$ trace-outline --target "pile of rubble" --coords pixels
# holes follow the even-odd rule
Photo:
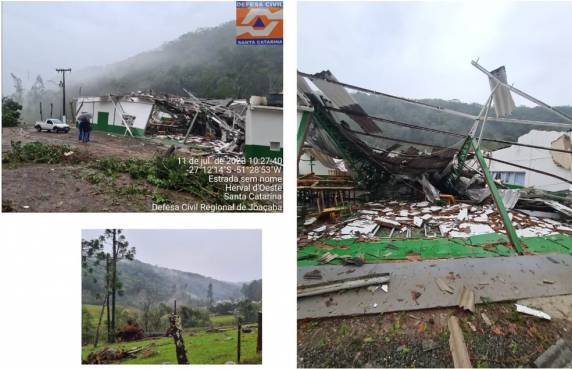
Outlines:
[[[121,328],[117,335],[121,342],[125,342],[141,340],[145,338],[144,330],[142,328],[135,320],[129,319],[125,325]]]
[[[413,203],[394,201],[368,202],[360,207],[351,217],[333,224],[323,224],[316,227],[317,217],[307,218],[304,225],[308,233],[299,240],[315,241],[322,238],[331,239],[337,239],[362,238],[366,239],[389,238],[464,238],[482,234],[499,233],[506,233],[500,215],[493,204],[473,205],[466,203],[461,203],[439,206],[431,204],[426,201]],[[551,219],[561,217],[556,214],[545,217],[532,216],[518,210],[509,210],[509,216],[519,237],[543,236],[558,233],[572,234],[572,226],[568,225],[565,219]]]
[[[184,143],[190,143],[196,145],[205,150],[210,150],[216,153],[242,154],[244,144],[245,126],[245,119],[247,106],[246,101],[201,99],[186,91],[189,97],[184,97],[173,95],[155,95],[139,92],[131,94],[132,96],[145,97],[154,101],[154,108],[150,118],[146,133],[159,138],[168,138]]]
[[[154,343],[145,347],[137,347],[130,349],[107,347],[105,347],[98,351],[90,352],[87,358],[82,360],[82,364],[114,364],[126,359],[139,357],[144,358],[150,357],[158,354],[158,352],[153,349]]]

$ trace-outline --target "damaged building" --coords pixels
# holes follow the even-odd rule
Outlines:
[[[283,155],[283,103],[282,94],[277,94],[270,97],[251,97],[250,101],[246,114],[246,128],[245,159],[261,158],[282,159]]]
[[[477,116],[340,82],[328,71],[315,74],[298,74],[298,302],[298,320],[456,306],[474,311],[474,303],[517,300],[526,297],[552,296],[572,293],[572,285],[564,283],[572,277],[571,270],[561,267],[572,260],[572,198],[570,194],[570,160],[572,153],[569,134],[572,118],[508,84],[504,67],[489,72],[474,61],[474,66],[486,75],[491,87],[490,95]],[[469,123],[457,132],[442,131],[428,122],[408,122],[368,115],[349,91],[378,95],[413,106],[462,117]],[[512,92],[531,100],[560,117],[558,122],[520,121],[509,116],[515,107]],[[483,136],[487,121],[543,127],[547,131],[533,131],[514,142]],[[391,134],[390,126],[427,133],[420,139]],[[498,151],[482,152],[480,143],[489,141],[502,146]],[[437,134],[449,137],[451,144],[437,145],[430,137]],[[462,280],[456,277],[444,282],[447,273],[465,273]],[[507,172],[527,171],[523,178],[510,177]],[[540,287],[530,281],[540,277],[549,282]],[[480,278],[474,271],[490,273],[491,278]],[[497,263],[496,257],[520,257]],[[533,268],[520,268],[521,263],[536,263]],[[560,186],[545,186],[556,181]],[[505,277],[508,269],[512,278]],[[545,262],[547,253],[553,255]]]
[[[541,149],[514,145],[506,148],[494,151],[490,154],[491,158],[506,161],[528,167],[533,167],[544,172],[553,173],[572,182],[572,155],[563,152],[549,151]],[[570,191],[570,184],[556,178],[546,176],[541,173],[527,169],[515,167],[505,163],[491,160],[489,166],[494,178],[505,183],[551,191]],[[535,144],[556,149],[571,150],[572,146],[570,142],[570,132],[546,131],[533,130],[518,138],[518,143],[531,145]]]
[[[282,158],[282,95],[254,96],[247,100],[221,99],[205,99],[196,97],[187,91],[187,97],[164,94],[154,94],[150,92],[136,92],[119,96],[113,95],[89,97],[80,97],[74,100],[76,121],[82,115],[89,115],[94,130],[136,137],[144,136],[169,140],[176,144],[191,145],[217,153],[240,156],[244,155],[247,159],[265,157],[273,159]]]
[[[95,130],[119,134],[124,134],[126,131],[125,124],[127,124],[133,136],[144,136],[155,104],[154,99],[147,97],[139,97],[123,96],[119,97],[105,96],[99,96],[95,97],[80,97],[75,101],[77,114],[76,119],[82,114],[89,114],[92,118],[92,128]]]

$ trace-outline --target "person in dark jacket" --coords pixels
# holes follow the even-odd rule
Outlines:
[[[90,134],[92,129],[91,122],[89,119],[88,122],[84,131],[84,142],[86,142],[86,143],[90,141]]]
[[[84,114],[79,117],[79,140],[85,143],[89,142],[89,138],[91,129],[90,120],[88,115]]]

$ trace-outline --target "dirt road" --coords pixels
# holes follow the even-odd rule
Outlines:
[[[24,143],[37,141],[48,144],[63,145],[67,145],[74,149],[79,149],[86,150],[95,157],[99,157],[112,156],[125,159],[129,158],[150,159],[158,152],[166,150],[168,146],[142,138],[133,138],[129,136],[119,136],[97,131],[91,131],[90,143],[86,144],[78,141],[78,131],[73,127],[69,133],[58,133],[38,132],[31,127],[2,128],[2,152],[6,152],[10,150],[10,145],[12,141],[20,141]]]
[[[140,212],[163,211],[171,212],[210,211],[196,206],[204,202],[190,193],[162,188],[149,184],[145,179],[134,179],[125,174],[103,174],[90,167],[89,162],[72,164],[3,163],[2,170],[2,211],[31,212]],[[72,129],[69,134],[59,133],[37,132],[32,127],[2,128],[2,150],[3,156],[12,150],[11,144],[18,141],[24,143],[36,142],[70,147],[70,151],[93,160],[112,158],[121,160],[132,159],[150,160],[168,151],[171,145],[147,138],[136,138],[114,135],[96,131],[92,132],[91,141],[86,144],[77,141],[77,129]],[[232,164],[228,175],[262,177],[282,177],[281,168],[274,168],[274,172],[266,173],[258,166],[245,166]],[[179,146],[176,151],[176,156],[188,158],[198,154],[188,147]],[[270,202],[273,208],[282,207],[282,198]],[[245,211],[268,211],[266,207]],[[160,207],[166,205],[177,205],[176,209],[172,206]]]

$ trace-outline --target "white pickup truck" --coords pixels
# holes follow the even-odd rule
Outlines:
[[[56,118],[50,118],[43,121],[36,121],[34,128],[39,132],[45,130],[51,132],[57,133],[61,132],[68,133],[70,129],[69,125]]]

